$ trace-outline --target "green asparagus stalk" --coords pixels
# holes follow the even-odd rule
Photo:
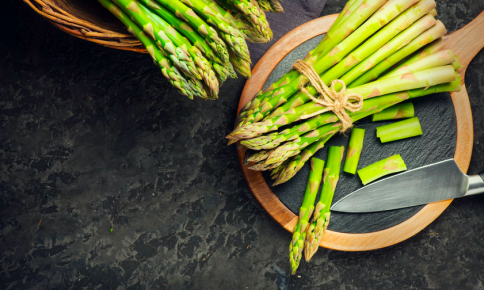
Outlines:
[[[284,10],[279,0],[269,0],[270,4],[271,4],[272,10],[273,11],[276,13],[283,13],[284,11]]]
[[[388,157],[388,158],[381,160],[362,169],[358,170],[358,174],[364,186],[365,185],[373,181],[389,174],[400,172],[407,170],[407,168],[403,160],[399,154]]]
[[[439,38],[421,49],[407,58],[399,64],[393,68],[384,73],[382,76],[385,76],[397,70],[403,66],[414,62],[418,60],[428,56],[441,50],[445,49],[445,43],[442,38]]]
[[[192,100],[194,95],[198,95],[205,92],[201,83],[194,82],[193,85],[189,83],[171,63],[163,54],[156,45],[153,40],[148,37],[120,8],[110,0],[99,0],[99,2],[121,21],[131,33],[135,35],[145,47],[152,57],[154,61],[160,68],[165,76],[170,82],[173,85],[178,89],[180,93],[185,95]]]
[[[228,51],[225,43],[219,36],[216,30],[199,17],[194,11],[182,3],[178,0],[155,0],[159,3],[170,10],[175,15],[188,23],[200,33],[205,39],[208,44],[223,62],[223,63],[227,63],[229,59]]]
[[[157,31],[157,35],[161,38],[168,39],[172,41],[174,45],[185,48],[196,63],[198,73],[199,73],[209,89],[212,98],[218,98],[219,84],[216,74],[212,68],[211,63],[206,59],[204,55],[197,47],[192,45],[188,39],[183,36],[166,21],[143,4],[136,1],[131,1],[131,3],[136,3],[141,15],[145,15],[150,20],[153,27],[155,27],[154,31]],[[116,0],[120,2],[124,0]]]
[[[181,2],[190,7],[198,13],[201,17],[205,18],[207,22],[213,25],[218,29],[219,33],[224,40],[232,51],[239,57],[250,63],[250,57],[247,45],[243,36],[239,30],[231,25],[229,21],[222,16],[219,12],[212,9],[208,6],[201,0],[181,0]],[[174,0],[169,0],[170,2]]]
[[[353,49],[401,13],[405,9],[413,3],[409,0],[395,0],[384,5],[366,22],[358,28],[355,32],[350,34],[347,38],[337,45],[326,55],[315,63],[313,67],[318,74],[320,74],[332,66],[338,64],[336,68],[329,71],[330,73],[323,76],[322,80],[326,84],[337,78],[343,74],[367,55],[382,46],[398,32],[396,29],[409,23],[407,16],[418,15],[413,18],[420,17],[422,13],[416,13],[404,12],[405,17],[397,18],[396,25],[390,25],[391,29],[386,29],[381,33],[377,33],[374,37],[357,49],[357,53],[349,56],[348,58],[344,59]],[[242,124],[249,124],[260,120],[270,113],[274,109],[287,101],[301,86],[306,84],[308,80],[305,76],[301,76],[289,84],[281,87],[265,102],[261,102],[258,110],[254,110],[247,116]],[[313,95],[317,93],[315,87],[309,86],[307,91]],[[410,11],[416,10],[417,12],[422,10],[419,5],[419,9],[411,9]],[[432,4],[433,0],[423,2]],[[428,4],[422,6],[427,7],[432,7]]]
[[[414,116],[414,108],[413,103],[409,102],[408,103],[398,104],[390,107],[380,112],[375,114],[372,117],[372,122],[389,120],[402,119],[409,118]]]
[[[455,71],[451,65],[449,65],[406,74],[400,76],[396,76],[385,79],[379,80],[354,88],[347,89],[346,94],[355,93],[360,94],[365,99],[392,93],[394,92],[411,90],[417,88],[431,86],[438,84],[450,82],[455,79]],[[276,130],[282,126],[287,125],[305,117],[304,115],[309,115],[321,111],[326,108],[320,106],[314,102],[309,102],[299,108],[293,108],[283,115],[274,117],[261,122],[243,126],[236,129],[226,137],[237,140],[253,138],[267,132]]]
[[[113,0],[125,13],[131,17],[133,21],[143,28],[144,32],[157,42],[157,45],[166,53],[168,58],[175,64],[175,66],[183,70],[188,75],[201,80],[202,78],[197,69],[194,61],[185,47],[177,47],[169,38],[165,37],[159,35],[160,30],[158,26],[152,24],[150,19],[146,14],[141,11],[137,2],[133,0]]]
[[[410,43],[368,71],[349,85],[350,88],[359,86],[375,79],[383,73],[388,69],[402,60],[425,45],[442,36],[446,34],[446,29],[444,25],[438,19],[435,25],[431,28],[411,41]]]
[[[324,125],[290,142],[288,142],[270,151],[270,153],[265,162],[267,165],[281,162],[299,153],[302,149],[328,135],[331,135],[340,130],[343,124],[339,123],[335,123]]]
[[[265,171],[277,168],[278,167],[284,163],[284,161],[281,162],[268,165],[263,161],[256,163],[249,166],[247,167],[250,169],[256,171]]]
[[[380,138],[381,143],[385,143],[404,139],[408,138],[423,135],[422,131],[418,117],[414,117],[405,120],[386,125],[377,127],[377,137]]]
[[[332,201],[339,178],[340,170],[344,151],[344,147],[330,146],[328,152],[328,156],[326,166],[324,170],[323,184],[321,192],[320,199],[316,205],[311,223],[308,225],[306,238],[304,248],[305,260],[309,261],[319,248],[320,243],[324,232],[327,228],[330,220],[330,209]]]
[[[264,13],[255,0],[219,0],[217,1],[225,2],[229,4],[241,13],[244,17],[256,30],[261,36],[269,41],[271,40],[273,35],[268,22]],[[234,11],[234,9],[231,10]]]
[[[293,231],[293,236],[289,248],[290,265],[291,265],[292,274],[294,274],[299,266],[302,256],[302,252],[304,248],[304,243],[306,236],[306,227],[314,209],[314,205],[320,186],[324,165],[324,161],[317,158],[312,158],[309,178],[302,204],[299,210],[298,220]]]
[[[376,10],[382,6],[385,1],[381,0],[372,1],[366,0],[361,2],[358,8],[349,15],[347,19],[337,27],[334,30],[330,29],[320,45],[315,50],[319,51],[319,54],[315,53],[305,61],[312,65],[319,74],[337,62],[337,58],[342,58],[354,48],[362,42],[375,31],[375,28],[368,30],[369,25],[380,21],[377,19],[387,12],[388,9],[384,10],[379,10],[375,15],[371,16]],[[254,110],[261,109],[267,101],[271,100],[271,107],[273,107],[281,104],[277,101],[283,97],[286,98],[292,95],[296,91],[307,84],[308,80],[305,76],[301,75],[296,70],[282,77],[285,84],[273,90],[264,92],[253,99],[248,105],[244,106],[243,110],[247,116],[254,115]],[[252,123],[255,118],[242,117],[237,126]],[[323,54],[326,57],[318,57]],[[372,17],[365,22],[370,16]],[[352,32],[357,28],[356,32]],[[348,41],[351,36],[352,38]]]
[[[247,151],[245,157],[245,162],[243,163],[258,162],[267,159],[269,153],[270,152],[266,150],[263,150],[259,151],[253,151],[251,152]]]
[[[305,162],[320,149],[315,150],[319,142],[325,141],[323,139],[310,145],[301,151],[301,153],[286,161],[286,165],[281,165],[285,168],[277,168],[278,176],[274,185],[283,183],[289,180],[303,167]],[[457,74],[456,80],[452,82],[438,85],[427,88],[422,88],[413,90],[403,93],[392,94],[394,98],[398,98],[402,101],[437,93],[445,92],[460,91],[461,81],[459,76]],[[262,160],[267,159],[268,155],[267,156],[268,151],[264,151],[265,153],[259,161]],[[383,96],[378,98],[367,100],[370,101],[385,98],[391,96]],[[364,113],[357,118],[360,119],[366,117]],[[358,120],[354,115],[352,119],[354,121]],[[306,156],[306,159],[301,159],[300,156]],[[386,108],[383,105],[382,108]]]
[[[248,79],[251,75],[250,62],[247,62],[246,60],[239,57],[234,53],[231,50],[229,53],[230,60],[235,70]]]
[[[345,162],[344,166],[343,171],[347,173],[354,174],[356,173],[358,164],[363,147],[363,143],[364,139],[365,129],[357,128],[353,128],[352,130]]]
[[[269,1],[267,0],[257,0],[257,2],[259,6],[263,11],[270,12],[274,12]]]
[[[449,49],[445,49],[435,53],[411,63],[403,66],[396,70],[379,78],[380,79],[391,77],[398,75],[420,71],[426,69],[452,64],[457,60],[453,51]]]
[[[318,151],[323,148],[325,144],[334,134],[328,134],[317,142],[312,144],[306,148],[299,154],[295,156],[289,160],[287,160],[281,165],[272,171],[271,174],[276,181],[274,182],[273,186],[275,186],[289,180],[291,175],[293,175],[300,170],[309,159]]]

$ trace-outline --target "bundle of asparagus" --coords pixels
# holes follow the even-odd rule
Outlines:
[[[445,26],[435,18],[435,0],[349,0],[340,15],[317,47],[308,54],[304,61],[312,67],[324,84],[328,85],[339,78],[347,87],[345,94],[357,94],[364,98],[361,110],[347,113],[352,122],[374,114],[405,100],[440,92],[460,90],[460,81],[457,73],[458,61],[452,51],[444,49],[443,37],[446,33]],[[294,69],[263,91],[258,93],[241,111],[236,120],[236,128],[228,136],[230,144],[238,141],[247,148],[245,162],[253,170],[272,170],[271,175],[276,185],[290,180],[315,153],[335,134],[341,130],[343,123],[333,111],[328,112],[312,97],[319,93],[307,76]],[[343,89],[341,83],[335,83],[333,89],[337,91]]]
[[[236,78],[235,70],[245,77],[250,77],[250,66],[251,62],[246,40],[259,43],[271,41],[272,33],[264,12],[257,0],[103,0],[97,0],[110,11],[126,26],[128,30],[138,38],[145,47],[166,78],[183,94],[191,99],[195,96],[205,99],[218,99],[219,86],[229,77]],[[283,12],[279,1],[266,0],[263,7],[276,12]]]

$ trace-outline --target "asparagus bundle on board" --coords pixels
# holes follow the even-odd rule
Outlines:
[[[446,34],[445,26],[435,18],[435,0],[394,0],[390,1],[368,0],[349,0],[340,15],[317,47],[308,54],[304,61],[312,67],[322,83],[329,86],[333,83],[333,88],[337,93],[343,88],[345,96],[351,93],[359,94],[363,100],[360,111],[345,111],[352,123],[406,100],[440,92],[456,91],[460,89],[460,80],[455,70],[460,66],[452,50],[446,50],[441,37]],[[320,91],[307,74],[293,69],[265,90],[260,92],[244,106],[236,120],[236,127],[227,137],[230,143],[238,142],[249,150],[245,160],[252,170],[272,170],[271,176],[277,185],[290,180],[315,153],[324,146],[325,142],[341,130],[345,121],[318,101]],[[340,82],[332,83],[336,80],[341,80],[344,85]]]
[[[98,0],[101,4],[116,16],[127,28],[134,35],[141,41],[155,62],[161,69],[164,76],[183,94],[192,99],[196,96],[206,100],[211,99],[217,99],[220,86],[228,77],[236,78],[236,71],[246,78],[251,76],[250,66],[251,62],[246,40],[259,43],[271,41],[272,33],[263,10],[256,0],[104,0]],[[283,12],[279,1],[266,1],[272,11]]]

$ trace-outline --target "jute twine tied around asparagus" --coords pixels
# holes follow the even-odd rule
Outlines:
[[[342,80],[333,80],[330,87],[326,86],[312,66],[301,60],[297,60],[293,66],[297,71],[307,77],[312,86],[315,88],[319,95],[318,97],[313,96],[304,88],[301,89],[302,92],[309,96],[310,99],[319,105],[325,107],[323,110],[310,114],[302,116],[301,119],[307,119],[316,116],[325,112],[332,111],[338,117],[342,124],[341,133],[352,127],[352,121],[347,111],[354,112],[352,113],[359,111],[363,105],[363,96],[355,93],[345,94],[346,86]],[[341,84],[341,89],[337,92],[335,88],[337,83]]]

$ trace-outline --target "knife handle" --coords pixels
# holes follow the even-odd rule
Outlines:
[[[468,196],[477,194],[484,193],[484,172],[482,172],[477,175],[475,175],[469,176],[469,184],[468,189],[464,196]]]

